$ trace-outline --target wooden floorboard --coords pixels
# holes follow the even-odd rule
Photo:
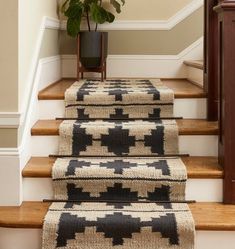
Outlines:
[[[162,82],[167,86],[173,90],[175,94],[175,98],[205,98],[206,96],[205,92],[199,87],[193,84],[187,80],[185,79],[162,79]],[[70,87],[76,80],[77,79],[64,79],[52,84],[39,92],[38,97],[39,100],[63,100],[66,89]]]
[[[197,203],[193,204],[188,204],[191,210],[195,221],[195,225],[197,230],[203,230],[226,231],[235,231],[235,205],[224,205],[220,203]],[[25,202],[19,207],[0,207],[0,227],[19,228],[42,228],[44,218],[50,204],[51,203],[33,202]]]
[[[218,161],[216,157],[183,157],[182,159],[186,166],[188,175],[188,178],[201,179],[219,179],[223,178],[223,172],[222,168],[218,165]],[[50,178],[51,176],[52,171],[52,167],[56,159],[57,158],[43,157],[32,157],[24,168],[22,173],[23,177],[34,178]]]
[[[177,121],[179,128],[179,134],[182,135],[217,135],[218,133],[218,126],[217,122],[209,122],[205,120],[193,119],[183,119],[181,120],[177,120]],[[59,135],[59,127],[62,121],[60,120],[38,120],[32,128],[31,130],[31,134],[35,136],[39,136],[48,135],[52,136]]]

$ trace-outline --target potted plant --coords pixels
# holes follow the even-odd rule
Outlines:
[[[121,12],[121,6],[125,4],[125,0],[111,0],[107,1],[97,0],[66,0],[63,4],[61,8],[61,12],[67,17],[67,31],[68,35],[77,38],[79,34],[80,44],[80,60],[83,67],[88,68],[99,68],[101,61],[101,39],[103,39],[103,49],[105,59],[107,58],[108,44],[108,32],[98,32],[98,25],[106,22],[111,23],[115,20],[114,14],[109,11],[110,7],[113,7],[116,12],[119,13]],[[81,32],[81,24],[84,20],[87,25],[87,31]]]

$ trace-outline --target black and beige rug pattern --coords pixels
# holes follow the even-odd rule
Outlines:
[[[65,156],[78,156],[82,155],[91,156],[138,156],[161,155],[178,154],[178,128],[174,120],[152,121],[144,121],[140,120],[132,121],[101,121],[103,120],[93,121],[65,120],[60,126],[59,154]]]
[[[65,92],[65,114],[66,118],[71,118],[90,119],[94,118],[105,119],[116,119],[121,120],[133,118],[149,118],[172,117],[173,113],[173,109],[174,95],[173,91],[166,87],[158,80],[110,80],[105,82],[93,81],[76,82]]]
[[[69,248],[90,249],[107,249],[111,248],[124,249],[153,249],[157,248],[162,249],[168,248],[181,249],[188,249],[192,248],[192,243],[194,239],[194,235],[191,222],[192,218],[191,214],[186,204],[179,204],[163,205],[152,203],[132,203],[118,207],[111,203],[107,204],[98,202],[88,203],[74,203],[70,206],[66,203],[55,203],[51,205],[50,210],[45,218],[43,243],[45,248],[58,248],[65,249]]]
[[[53,188],[55,201],[50,207],[45,219],[43,229],[43,249],[142,249],[194,249],[195,224],[188,206],[184,203],[187,174],[185,166],[178,156],[178,127],[174,120],[163,120],[159,118],[173,117],[173,107],[174,97],[172,91],[161,84],[160,80],[111,80],[104,82],[92,80],[86,80],[80,82],[76,82],[65,92],[65,120],[60,124],[59,156],[54,165],[52,171]]]

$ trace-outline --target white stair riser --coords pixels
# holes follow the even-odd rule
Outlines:
[[[0,228],[0,248],[5,249],[41,249],[42,229],[22,229]],[[234,249],[235,241],[235,231],[196,231],[195,249],[219,249],[223,248],[230,249]]]
[[[187,69],[187,78],[198,85],[203,87],[203,70],[201,69],[196,68],[188,66]]]
[[[186,119],[206,119],[207,115],[207,100],[203,98],[199,98],[201,99],[175,99],[174,108],[174,116],[177,117],[182,117]]]
[[[198,99],[177,99],[175,100],[174,109],[174,115],[175,117],[179,117],[195,119],[202,119],[206,118],[206,99],[200,98]],[[54,119],[60,117],[64,117],[64,101],[62,100],[40,100],[38,106],[39,104],[39,119]]]
[[[222,179],[188,179],[186,187],[186,200],[195,200],[199,202],[222,202]],[[52,180],[51,178],[23,178],[23,201],[41,201],[44,199],[52,199],[53,195]]]
[[[179,136],[179,143],[180,153],[183,154],[189,154],[192,156],[217,156],[218,154],[218,140],[217,136],[212,136],[214,135],[209,136],[205,135],[198,135],[196,136]],[[47,156],[53,154],[58,154],[58,150],[59,136],[32,136],[32,156]]]

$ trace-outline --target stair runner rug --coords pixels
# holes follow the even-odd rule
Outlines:
[[[60,126],[59,154],[62,158],[58,158],[54,164],[52,171],[54,197],[56,201],[50,207],[45,219],[43,229],[43,249],[113,249],[194,249],[195,224],[187,204],[181,202],[185,200],[185,190],[187,178],[187,174],[185,166],[180,158],[176,156],[179,152],[178,145],[178,128],[175,120],[162,120],[158,118],[165,116],[173,116],[173,98],[171,90],[163,86],[160,81],[140,80],[122,80],[102,82],[88,81],[74,83],[65,93],[66,117],[73,117],[78,120],[64,120]],[[153,120],[152,115],[157,113],[153,109],[159,105],[158,113]],[[171,109],[166,110],[161,106],[167,106]],[[117,101],[119,110],[115,110],[116,106]],[[103,106],[107,106],[102,113]],[[95,112],[90,111],[93,107]]]
[[[110,80],[105,82],[95,81],[85,81],[77,82],[68,89],[65,94],[65,114],[66,118],[75,118],[90,119],[94,118],[107,119],[115,119],[146,118],[173,117],[173,109],[174,95],[173,91],[162,84],[160,80]]]
[[[130,203],[116,206],[111,203],[81,203],[74,203],[68,207],[68,203],[53,203],[45,218],[44,229],[43,244],[45,249],[53,248],[70,249],[108,249],[112,248],[121,249],[165,249],[169,248],[178,249],[191,249],[194,242],[194,228],[193,219],[188,207],[186,204],[167,204],[145,203]]]
[[[82,155],[91,156],[124,156],[141,156],[178,154],[178,128],[174,120],[142,121],[143,120],[129,121],[104,121],[100,120],[96,121],[64,120],[60,126],[59,132],[60,136],[59,143],[59,155],[64,156],[78,156]]]
[[[58,159],[53,166],[53,182],[54,196],[56,200],[86,200],[93,199],[97,201],[99,200],[136,201],[140,200],[165,201],[183,201],[185,198],[185,185],[187,178],[186,168],[180,158],[120,158],[116,157],[114,158],[86,158]]]

